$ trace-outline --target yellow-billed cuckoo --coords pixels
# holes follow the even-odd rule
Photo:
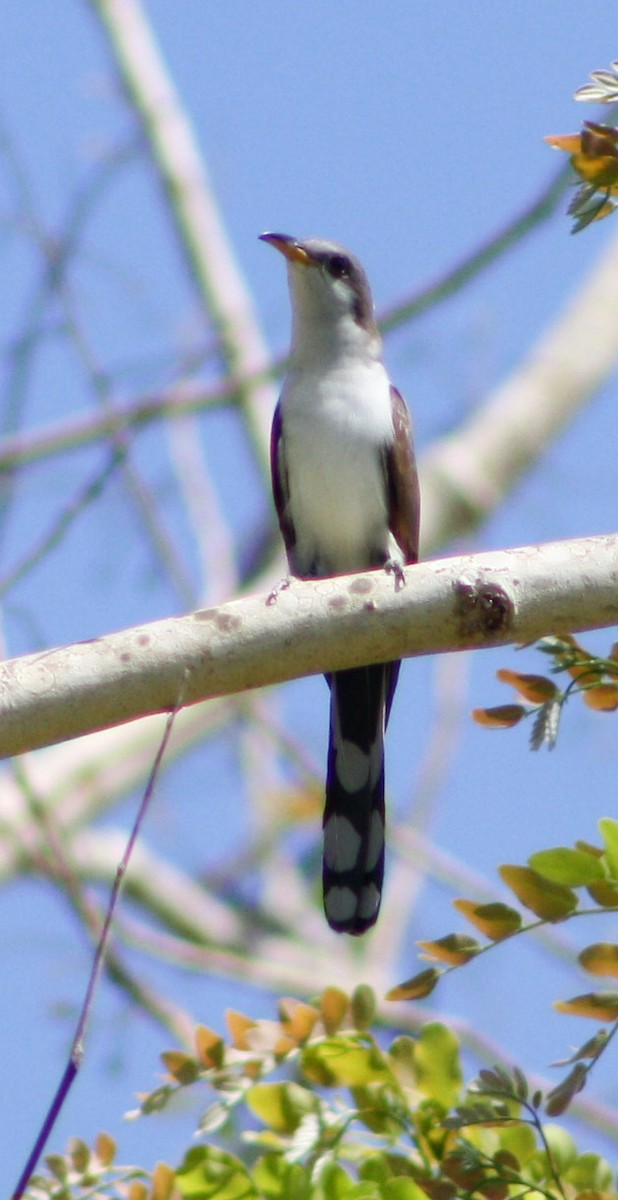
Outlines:
[[[381,358],[381,340],[375,321],[370,286],[360,261],[340,244],[315,238],[300,240],[279,233],[264,233],[261,238],[286,256],[293,315],[293,330],[288,370],[272,426],[271,457],[273,495],[291,572],[301,578],[325,577],[383,566],[401,580],[403,565],[418,561],[419,492],[407,407],[391,383]],[[332,694],[324,818],[323,883],[325,916],[334,930],[360,935],[378,919],[384,868],[384,735],[400,666],[398,662],[342,670],[326,677]]]

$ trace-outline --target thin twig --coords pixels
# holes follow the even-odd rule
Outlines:
[[[184,510],[192,533],[200,568],[200,581],[199,594],[201,603],[217,604],[228,598],[238,590],[239,581],[235,558],[231,525],[225,518],[216,490],[208,472],[200,440],[198,423],[195,417],[187,417],[182,421],[177,421],[166,426],[167,440],[180,494],[184,502]]]
[[[81,488],[71,502],[55,517],[51,526],[39,541],[4,577],[0,577],[0,596],[5,594],[60,543],[74,522],[90,504],[100,497],[110,479],[116,471],[124,453],[120,450],[113,450],[105,464],[87,484]]]
[[[20,1200],[34,1171],[83,1061],[85,1049],[85,1035],[102,969],[107,955],[112,923],[130,858],[148,809],[165,751],[171,734],[176,713],[183,703],[182,692],[175,706],[168,716],[165,728],[124,854],[118,866],[99,940],[95,953],[90,976],[72,1044],[68,1063],[37,1138],[14,1192],[13,1200]]]
[[[500,230],[486,239],[483,243],[432,283],[424,286],[414,295],[395,304],[381,313],[379,324],[382,332],[388,332],[419,316],[465,287],[478,275],[541,224],[554,212],[568,187],[573,175],[572,169],[568,163],[550,181],[537,198],[530,203]]]
[[[214,407],[238,402],[239,396],[252,387],[260,388],[282,374],[285,368],[285,360],[281,358],[238,379],[233,375],[216,386],[183,382],[155,395],[140,396],[105,413],[91,413],[42,429],[37,429],[0,440],[0,469],[4,470],[92,443],[114,432],[140,429],[159,419],[180,417]],[[386,333],[444,301],[470,282],[486,266],[497,259],[553,212],[568,183],[568,173],[564,172],[553,179],[543,193],[497,233],[431,284],[425,286],[412,296],[383,310],[379,317],[380,328]]]
[[[603,251],[580,286],[574,291],[564,308],[537,340],[529,353],[473,414],[465,424],[432,446],[421,463],[422,522],[421,539],[424,553],[477,526],[490,515],[560,433],[590,399],[595,396],[616,365],[618,357],[618,236]]]

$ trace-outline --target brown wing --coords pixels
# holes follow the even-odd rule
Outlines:
[[[420,509],[420,493],[413,445],[410,415],[404,400],[396,388],[391,385],[391,395],[394,432],[394,440],[385,453],[385,464],[388,498],[389,527],[402,551],[406,563],[418,562]]]
[[[282,420],[281,403],[275,409],[271,431],[270,456],[272,493],[279,523],[288,558],[291,564],[296,539],[295,530],[289,515],[289,491],[282,436]]]

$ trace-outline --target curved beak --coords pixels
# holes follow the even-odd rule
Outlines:
[[[288,235],[277,233],[266,232],[258,236],[260,239],[271,245],[281,253],[291,262],[301,263],[305,265],[311,265],[313,261],[311,257],[301,243],[296,239]]]

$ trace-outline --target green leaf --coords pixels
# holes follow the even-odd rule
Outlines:
[[[553,1062],[551,1066],[558,1067],[571,1065],[583,1059],[596,1059],[603,1051],[611,1035],[608,1031],[602,1029],[589,1039],[579,1048],[573,1051],[571,1055],[565,1059],[558,1060]]]
[[[454,1111],[442,1120],[441,1125],[447,1129],[459,1129],[466,1126],[481,1125],[486,1125],[490,1126],[511,1119],[512,1115],[506,1103],[497,1101],[479,1102],[474,1103],[470,1102],[457,1106]]]
[[[365,1086],[371,1083],[393,1081],[393,1077],[383,1054],[379,1047],[365,1035],[339,1035],[315,1045],[307,1046],[303,1051],[301,1057],[302,1070],[309,1081],[320,1086]]]
[[[455,908],[465,916],[470,923],[492,941],[498,942],[510,936],[521,928],[522,918],[519,912],[506,904],[499,902],[492,902],[485,904],[481,904],[465,899],[456,899],[453,903]]]
[[[525,1166],[529,1158],[538,1149],[534,1131],[531,1126],[523,1123],[504,1128],[500,1134],[500,1145],[516,1157],[521,1166]]]
[[[381,1200],[427,1200],[427,1192],[420,1187],[411,1177],[402,1176],[388,1181],[382,1186],[380,1193]]]
[[[614,1021],[618,1019],[618,992],[607,991],[603,992],[583,994],[566,1001],[555,1001],[553,1007],[558,1011],[562,1013],[587,1017],[602,1021]]]
[[[587,1071],[584,1063],[578,1062],[560,1084],[549,1092],[546,1098],[545,1108],[547,1115],[556,1117],[563,1114],[569,1106],[574,1096],[581,1091],[585,1084],[587,1075]]]
[[[549,921],[562,920],[576,909],[578,903],[576,894],[563,885],[550,882],[537,872],[528,867],[513,865],[502,865],[500,869],[500,875],[521,902],[541,919]]]
[[[254,1200],[258,1200],[259,1194],[244,1164],[235,1156],[211,1146],[191,1147],[176,1174],[175,1184],[180,1194],[193,1200]]]
[[[481,1068],[478,1077],[470,1086],[470,1090],[482,1094],[502,1095],[508,1098],[520,1098],[518,1083],[507,1069],[495,1064],[492,1068]]]
[[[362,1030],[370,1028],[375,1019],[377,1008],[377,1003],[374,990],[368,985],[361,984],[355,988],[350,1001],[352,1018],[355,1029]]]
[[[44,1160],[48,1169],[55,1179],[62,1183],[68,1178],[70,1167],[68,1160],[65,1156],[57,1153],[51,1153],[46,1155]]]
[[[563,1176],[565,1182],[574,1188],[575,1192],[581,1194],[585,1192],[595,1193],[599,1196],[603,1195],[607,1196],[615,1194],[612,1169],[609,1163],[599,1155],[593,1152],[587,1152],[577,1156]]]
[[[467,962],[478,953],[481,947],[478,941],[468,935],[459,933],[453,933],[433,941],[420,941],[416,944],[426,953],[421,957],[428,957],[448,964],[452,966],[458,966]]]
[[[168,1072],[179,1084],[188,1085],[196,1081],[199,1076],[200,1065],[193,1056],[178,1050],[161,1052],[161,1059]]]
[[[550,1124],[545,1127],[544,1133],[554,1161],[559,1172],[566,1171],[573,1163],[577,1156],[577,1146],[571,1134],[564,1129],[562,1125]]]
[[[398,1156],[390,1156],[381,1151],[370,1153],[368,1157],[363,1160],[358,1169],[358,1175],[360,1180],[377,1184],[381,1189],[388,1180],[400,1172],[392,1170],[391,1158],[396,1160]],[[403,1170],[404,1174],[410,1173]],[[408,1163],[404,1162],[404,1168]]]
[[[211,1133],[219,1130],[229,1121],[231,1110],[231,1106],[229,1100],[214,1102],[207,1108],[200,1119],[198,1127],[199,1132],[204,1133]]]
[[[434,967],[430,967],[405,982],[390,989],[385,998],[390,1001],[420,999],[429,995],[434,989],[440,977],[443,972]]]
[[[408,1035],[400,1035],[392,1040],[389,1046],[388,1051],[390,1059],[396,1064],[396,1073],[398,1067],[404,1077],[405,1082],[409,1083],[414,1075],[414,1060],[416,1043],[415,1039]]]
[[[75,1171],[79,1173],[85,1172],[90,1164],[91,1154],[90,1149],[85,1141],[78,1137],[72,1137],[69,1142],[68,1153]]]
[[[598,827],[600,831],[604,844],[605,858],[612,879],[618,880],[618,821],[611,818],[601,818],[598,823]]]
[[[308,1111],[314,1111],[318,1104],[317,1097],[307,1089],[293,1082],[265,1083],[257,1084],[248,1091],[246,1101],[251,1111],[273,1130],[279,1133],[293,1134]]]
[[[356,1184],[338,1163],[327,1161],[324,1165],[319,1175],[320,1191],[320,1200],[341,1200],[350,1200],[359,1193]]]
[[[447,1109],[454,1105],[461,1096],[462,1082],[458,1039],[447,1027],[437,1022],[430,1022],[423,1027],[415,1045],[414,1060],[418,1088],[425,1096],[435,1101]]]
[[[258,1160],[253,1169],[253,1178],[261,1196],[268,1200],[309,1200],[312,1193],[312,1188],[309,1171],[299,1163],[290,1163],[279,1153],[268,1153]]]
[[[358,1113],[358,1119],[373,1133],[396,1140],[401,1131],[402,1124],[401,1119],[402,1107],[400,1094],[395,1092],[386,1085],[382,1086],[374,1085],[353,1087],[351,1091],[355,1107]]]
[[[534,853],[528,860],[530,867],[551,882],[571,887],[585,886],[591,883],[605,878],[605,872],[600,860],[582,851],[566,847],[557,847]]]

